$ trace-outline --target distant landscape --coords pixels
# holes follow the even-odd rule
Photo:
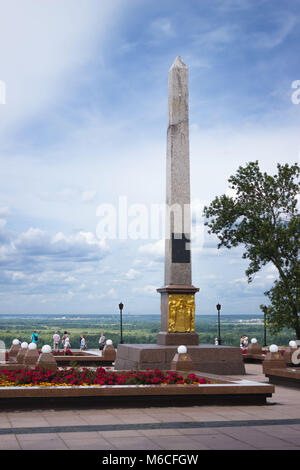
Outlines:
[[[10,347],[13,339],[30,342],[32,331],[36,330],[39,335],[39,347],[48,344],[52,345],[52,336],[57,331],[61,336],[65,330],[70,334],[71,348],[79,348],[80,335],[85,333],[88,349],[94,349],[98,347],[100,333],[104,332],[107,339],[111,339],[116,347],[120,341],[120,315],[18,315],[14,316],[0,315],[0,339],[5,342],[6,348]],[[239,346],[241,334],[246,334],[250,341],[254,336],[262,346],[263,344],[263,315],[223,315],[221,321],[221,333],[222,345]],[[155,343],[157,334],[160,329],[160,315],[129,315],[123,314],[123,343]],[[217,317],[210,315],[196,316],[195,324],[200,343],[213,344],[217,334]],[[273,337],[267,329],[267,345],[275,343],[279,346],[287,346],[289,341],[296,338],[293,330],[284,329]]]

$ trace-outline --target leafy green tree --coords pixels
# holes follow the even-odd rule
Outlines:
[[[235,198],[224,195],[215,198],[208,207],[204,207],[204,214],[207,219],[205,223],[209,228],[209,233],[215,233],[219,240],[218,248],[222,247],[231,248],[242,244],[245,249],[242,257],[249,260],[249,265],[246,271],[248,282],[252,281],[255,274],[266,264],[271,263],[277,268],[278,278],[271,289],[264,293],[269,297],[270,304],[260,306],[266,315],[267,322],[272,333],[276,333],[284,327],[295,329],[297,339],[300,339],[300,320],[299,316],[300,308],[300,269],[299,258],[300,236],[300,217],[297,207],[297,197],[300,191],[299,177],[300,171],[299,165],[277,164],[277,174],[271,176],[260,171],[258,161],[248,163],[245,167],[239,167],[236,175],[229,178],[230,187],[236,193]]]

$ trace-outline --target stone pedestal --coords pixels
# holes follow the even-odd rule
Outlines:
[[[196,370],[221,375],[242,375],[246,373],[240,348],[225,346],[219,346],[207,344],[201,344],[199,345],[192,345],[188,346],[188,353],[193,363]],[[152,344],[119,344],[115,364],[115,369],[120,370],[153,369],[170,370],[172,361],[177,351],[177,346],[168,346]]]
[[[257,343],[250,343],[248,346],[247,350],[247,354],[262,354],[262,347]]]
[[[57,370],[57,364],[55,358],[51,352],[49,353],[41,353],[39,357],[36,366],[44,369],[53,370]]]
[[[8,358],[9,362],[16,362],[17,358],[17,356],[21,348],[20,344],[16,344],[18,345],[12,345],[9,351],[8,352]]]
[[[263,373],[266,374],[269,370],[276,369],[281,369],[286,368],[286,364],[284,359],[282,355],[278,352],[268,352],[263,362]]]
[[[25,357],[27,350],[28,349],[24,348],[21,347],[18,352],[16,360],[18,364],[23,364],[24,362]]]
[[[102,352],[103,359],[107,361],[115,361],[116,357],[116,351],[113,345],[108,345],[106,344]]]
[[[298,348],[297,347],[293,348],[294,347],[288,347],[285,351],[283,355],[283,358],[286,364],[292,364],[292,356],[295,351],[297,351]]]
[[[193,363],[189,354],[187,353],[179,353],[177,352],[171,362],[170,369],[174,371],[191,371],[195,370],[195,367]]]
[[[35,368],[38,360],[39,358],[39,353],[37,349],[27,349],[24,359],[24,365],[29,368]]]

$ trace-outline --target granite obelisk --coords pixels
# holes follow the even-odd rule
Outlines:
[[[217,374],[244,374],[245,370],[240,348],[207,344],[199,344],[198,336],[195,332],[195,294],[199,289],[192,285],[191,266],[191,246],[190,242],[191,232],[190,194],[189,135],[188,95],[188,70],[181,58],[177,57],[169,71],[168,90],[168,115],[166,182],[166,225],[165,248],[165,270],[164,287],[157,289],[161,296],[161,329],[157,337],[157,344],[118,344],[115,365],[115,370],[145,369],[149,368],[154,369],[168,370],[177,351],[178,345],[186,345],[194,366],[195,370]]]
[[[188,81],[188,70],[182,59],[178,56],[169,70],[168,81],[168,119],[166,173],[166,219],[165,250],[165,272],[164,287],[157,290],[161,293],[161,329],[157,339],[158,344],[163,345],[198,344],[198,336],[194,330],[195,301],[194,296],[199,289],[192,286],[191,265],[191,246],[190,242],[191,230],[190,195],[189,130]]]

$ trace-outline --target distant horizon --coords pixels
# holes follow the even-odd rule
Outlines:
[[[11,318],[12,317],[36,317],[40,316],[55,317],[60,317],[61,319],[64,317],[76,317],[81,318],[79,317],[96,316],[119,316],[119,313],[97,313],[91,314],[93,313],[87,314],[69,314],[71,313],[65,314],[41,314],[34,313],[30,314],[0,314],[0,318],[5,317]],[[246,313],[242,314],[230,313],[220,315],[223,317],[230,316],[236,316],[259,317],[263,317],[263,313],[252,314]],[[126,315],[131,316],[160,316],[160,313],[153,313],[151,314],[147,313],[143,314],[129,313],[123,313],[123,319],[126,318]],[[194,316],[199,317],[203,316],[208,316],[213,317],[218,315],[216,314],[205,314],[201,313]]]

